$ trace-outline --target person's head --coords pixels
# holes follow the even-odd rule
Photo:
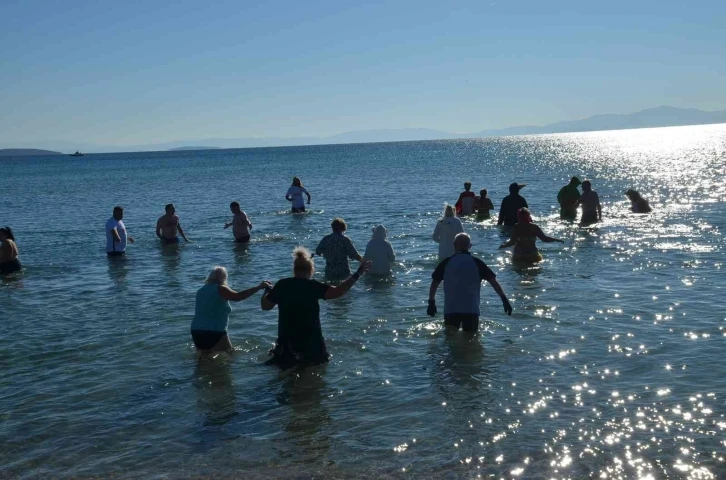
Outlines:
[[[292,255],[294,259],[293,264],[293,274],[295,277],[310,278],[313,276],[315,269],[313,260],[309,251],[303,247],[298,247],[293,250]]]
[[[487,189],[484,189],[480,190],[480,198],[487,198],[488,193]]]
[[[119,221],[123,219],[123,216],[124,210],[122,206],[115,206],[113,210],[113,216],[115,219]]]
[[[5,226],[5,227],[0,228],[0,241],[10,240],[15,242],[15,238],[13,234],[12,230],[9,226]]]
[[[577,176],[573,176],[570,181],[570,185],[572,185],[576,187],[580,185],[581,185],[582,182],[580,180]]]
[[[387,231],[384,225],[379,225],[375,227],[374,226],[373,231],[372,240],[386,240],[387,238]]]
[[[453,217],[457,214],[456,213],[454,206],[447,204],[445,205],[444,214],[444,218]]]
[[[298,177],[294,176],[292,182],[292,186],[302,187],[302,185],[301,181]]]
[[[334,219],[331,223],[331,227],[334,233],[344,233],[347,229],[347,225],[345,221],[341,218],[340,219],[339,217]]]
[[[468,234],[464,233],[460,233],[455,236],[454,240],[454,244],[456,252],[465,252],[470,250],[471,244],[471,238]]]
[[[625,192],[625,195],[632,201],[636,201],[640,199],[641,195],[636,191],[632,189],[630,189]]]
[[[509,189],[510,194],[518,194],[520,190],[526,186],[525,184],[519,184],[515,182],[515,183],[510,184]]]
[[[210,272],[204,284],[216,284],[222,286],[226,285],[228,276],[226,268],[221,266],[215,266]]]
[[[240,206],[238,202],[234,201],[230,203],[230,208],[231,212],[235,214],[240,213]]]
[[[587,192],[592,190],[592,186],[590,181],[588,180],[586,180],[582,182],[582,187],[583,191]]]
[[[465,191],[470,191],[471,187],[471,182],[465,182],[464,185]]]
[[[529,224],[533,223],[529,209],[525,207],[521,208],[517,211],[517,215],[518,223],[522,223]]]
[[[174,204],[170,203],[165,206],[165,212],[168,214],[174,214],[175,212],[175,208]]]

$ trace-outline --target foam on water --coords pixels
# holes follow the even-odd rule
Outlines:
[[[0,367],[4,373],[0,393],[0,477],[261,477],[286,475],[387,477],[604,478],[721,478],[726,470],[726,367],[726,315],[722,306],[726,181],[726,125],[497,139],[217,151],[125,154],[0,160],[0,223],[13,225],[26,269],[22,275],[0,282]],[[292,376],[261,365],[276,334],[276,312],[260,312],[257,297],[234,305],[229,330],[238,355],[197,363],[188,332],[194,309],[194,294],[213,264],[228,266],[232,288],[246,288],[266,279],[274,281],[291,273],[291,249],[299,244],[314,248],[335,215],[345,217],[354,243],[362,253],[374,225],[385,223],[398,257],[393,278],[363,278],[346,297],[321,305],[324,334],[333,357],[331,363]],[[464,223],[474,242],[473,251],[493,268],[516,310],[507,318],[489,286],[482,289],[483,328],[475,338],[448,333],[425,313],[430,276],[437,260],[431,233],[444,201],[454,201],[465,179],[488,192],[497,207],[512,180],[528,184],[523,193],[543,230],[567,243],[542,245],[543,263],[526,269],[511,264],[509,253],[496,249],[507,236],[490,221]],[[604,222],[586,229],[559,221],[555,193],[573,173],[591,179],[604,204]],[[124,261],[109,261],[104,254],[103,226],[115,203],[125,205],[127,229],[136,240]],[[174,202],[192,244],[160,249],[152,229],[168,202]],[[224,227],[230,200],[239,200],[254,224],[251,246],[234,245]],[[284,196],[293,175],[300,175],[313,197],[310,214],[289,216]],[[650,216],[631,216],[623,190],[639,189],[655,208]]]

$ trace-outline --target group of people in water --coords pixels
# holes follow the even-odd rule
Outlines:
[[[228,334],[230,303],[245,300],[260,291],[264,291],[260,301],[261,310],[270,310],[278,306],[278,334],[268,362],[287,368],[297,365],[325,363],[329,358],[322,332],[319,315],[319,301],[335,299],[345,295],[363,274],[389,275],[396,257],[383,225],[375,226],[363,256],[358,252],[353,243],[345,234],[348,224],[341,218],[335,218],[331,224],[332,232],[321,239],[313,254],[303,247],[293,249],[292,276],[272,284],[266,281],[246,290],[235,291],[227,285],[228,275],[224,267],[214,267],[196,295],[195,315],[190,328],[193,342],[200,354],[234,350]],[[429,293],[427,314],[434,317],[438,311],[435,298],[440,283],[444,282],[444,322],[446,326],[472,332],[478,330],[481,282],[487,281],[500,297],[506,314],[511,315],[512,307],[491,269],[481,260],[470,255],[471,237],[465,233],[460,217],[474,215],[479,219],[487,219],[493,207],[485,189],[475,196],[468,181],[455,205],[447,205],[442,218],[437,221],[432,239],[439,244],[439,263],[433,273]],[[532,220],[526,200],[519,194],[524,185],[513,182],[509,187],[510,194],[502,200],[497,224],[511,227],[511,238],[499,248],[514,247],[513,261],[539,262],[542,258],[535,244],[537,239],[546,242],[563,242],[547,235]],[[581,224],[590,224],[602,219],[600,200],[588,181],[582,182],[575,176],[558,194],[562,218],[573,220],[579,207],[583,209]],[[128,244],[134,243],[123,222],[124,208],[116,205],[111,218],[106,223],[106,251],[109,257],[123,257]],[[157,220],[156,233],[163,246],[181,243],[179,237],[188,242],[173,204],[167,204],[164,215]],[[12,273],[21,270],[17,246],[11,228],[0,228],[0,273]],[[237,202],[232,202],[229,207],[233,215],[231,222],[223,224],[225,229],[231,227],[235,242],[248,244],[253,226],[249,218]],[[305,213],[304,194],[309,205],[312,197],[296,176],[285,197],[292,203],[292,213]],[[314,255],[325,258],[325,276],[330,280],[343,280],[336,285],[328,285],[312,278],[315,272]],[[632,211],[636,213],[650,213],[648,202],[632,189],[626,192],[632,203]],[[351,274],[349,260],[359,261],[358,269]]]

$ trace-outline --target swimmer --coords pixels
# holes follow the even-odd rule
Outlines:
[[[523,184],[515,183],[517,182],[510,184],[509,189],[510,194],[503,199],[500,209],[497,225],[514,226],[517,222],[517,212],[522,208],[528,208],[527,200],[519,194],[519,191],[527,185]]]
[[[114,206],[112,217],[106,222],[106,248],[107,256],[111,257],[116,256],[124,256],[127,245],[127,242],[133,244],[134,240],[132,236],[127,236],[127,231],[123,221],[124,211],[122,206]]]
[[[165,206],[165,214],[157,220],[156,234],[160,239],[163,245],[179,244],[180,242],[177,233],[181,235],[185,242],[189,241],[185,235],[179,220],[179,217],[175,215],[175,207],[172,203]]]
[[[356,272],[337,286],[331,286],[312,279],[315,269],[309,250],[299,247],[293,250],[293,276],[279,280],[270,291],[263,294],[261,301],[261,309],[267,311],[279,306],[278,327],[278,336],[274,347],[270,352],[273,356],[266,364],[275,364],[284,369],[299,365],[327,363],[329,356],[321,330],[319,300],[331,300],[344,296],[357,281],[371,266],[371,261],[363,261]]]
[[[12,230],[9,226],[0,228],[0,274],[8,274],[17,272],[21,270],[22,266],[18,258],[18,250]]]
[[[250,239],[250,230],[252,229],[252,225],[245,212],[241,210],[238,202],[235,201],[230,204],[230,209],[233,214],[232,222],[224,224],[225,230],[231,226],[233,227],[233,234],[236,243],[249,243]]]
[[[477,214],[476,220],[481,221],[486,220],[490,218],[490,210],[493,210],[494,208],[493,204],[490,198],[488,198],[488,192],[485,188],[480,191],[480,196],[476,198],[475,207]]]
[[[529,210],[526,208],[521,208],[518,213],[519,222],[514,226],[510,240],[499,247],[501,249],[514,246],[514,252],[512,258],[513,262],[537,263],[543,259],[535,244],[537,238],[544,242],[555,242],[564,243],[563,240],[553,238],[545,235],[539,226],[533,223]]]
[[[364,258],[371,260],[372,264],[369,274],[372,275],[382,276],[390,274],[392,265],[395,260],[395,254],[391,244],[386,237],[388,233],[386,229],[383,225],[378,225],[373,230],[373,234],[366,247]]]
[[[303,199],[303,194],[307,195],[307,204],[309,205],[311,201],[311,196],[303,185],[298,177],[294,177],[291,186],[288,190],[285,198],[292,203],[292,213],[305,213],[305,203]]]
[[[464,185],[465,191],[460,193],[459,197],[455,205],[457,215],[462,216],[470,215],[474,213],[475,193],[470,191],[471,187],[471,182],[465,182]]]
[[[344,278],[350,275],[349,259],[363,262],[363,258],[358,252],[350,239],[344,234],[347,229],[347,223],[341,218],[336,218],[331,222],[332,233],[324,237],[320,242],[314,253],[324,257],[326,261],[325,274],[329,279],[337,279]]]
[[[648,201],[643,198],[640,193],[634,190],[630,189],[625,192],[625,195],[630,199],[631,203],[631,209],[633,213],[643,214],[648,213],[652,211]]]
[[[454,239],[456,235],[464,231],[462,223],[455,215],[455,211],[454,207],[446,204],[443,217],[437,221],[432,237],[433,241],[439,244],[438,251],[438,255],[439,261],[443,260],[455,254]]]
[[[199,353],[206,353],[222,351],[232,353],[233,347],[228,335],[229,314],[231,313],[231,307],[229,301],[237,302],[250,297],[260,290],[272,288],[271,282],[262,281],[258,286],[242,291],[236,292],[227,286],[227,271],[224,267],[218,266],[213,268],[203,286],[197,292],[194,318],[190,328],[193,341]]]
[[[557,196],[558,203],[560,204],[560,215],[562,219],[573,220],[576,218],[577,214],[577,207],[576,209],[577,202],[580,198],[580,193],[577,187],[582,184],[578,177],[573,176],[568,184],[561,188]]]
[[[582,210],[581,225],[587,225],[595,223],[602,220],[602,210],[598,194],[592,188],[590,180],[585,180],[582,184],[582,188],[583,192],[575,207],[582,206]]]
[[[432,275],[432,281],[430,287],[427,314],[432,317],[436,315],[437,311],[435,300],[436,292],[440,283],[444,281],[444,323],[446,327],[456,329],[462,328],[466,332],[474,332],[478,330],[480,311],[480,294],[482,281],[487,281],[497,293],[502,301],[505,313],[511,315],[512,307],[491,269],[481,260],[470,254],[471,240],[469,234],[461,233],[456,236],[454,241],[456,253],[452,256],[439,263]]]

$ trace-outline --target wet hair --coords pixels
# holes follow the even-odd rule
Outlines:
[[[174,208],[174,204],[172,203],[165,205],[165,211],[169,211],[172,208]]]
[[[640,194],[636,191],[632,189],[630,189],[625,192],[625,195],[629,197],[632,201],[638,200],[642,198]]]
[[[480,189],[480,194],[481,198],[486,198],[488,193],[487,189],[482,189],[481,191]]]
[[[239,207],[240,206],[238,202],[236,201],[234,201],[230,203],[230,208],[237,207]]]
[[[215,266],[210,272],[204,284],[217,284],[221,286],[226,286],[228,274],[226,268],[221,266]]]
[[[445,205],[444,214],[444,218],[449,217],[453,217],[456,215],[455,208],[451,205],[447,204]]]
[[[584,191],[587,191],[592,189],[592,186],[590,181],[588,180],[584,180],[581,185]]]
[[[3,232],[9,240],[14,241],[15,241],[15,238],[12,232],[12,230],[9,226],[5,226],[5,227],[0,228],[0,232]]]
[[[347,229],[347,225],[345,221],[341,218],[335,218],[331,223],[331,227],[334,232],[338,232],[341,233],[346,231]]]
[[[297,176],[293,177],[292,184],[294,186],[303,187],[303,185],[301,181]]]
[[[119,212],[117,211],[123,212],[124,210],[122,206],[115,206],[113,209],[113,213]]]
[[[293,251],[292,255],[294,259],[293,264],[293,273],[306,273],[311,274],[314,270],[314,262],[309,251],[304,247],[296,247]]]
[[[525,207],[522,208],[521,208],[517,211],[517,215],[518,223],[529,223],[529,224],[533,223],[529,209]]]

